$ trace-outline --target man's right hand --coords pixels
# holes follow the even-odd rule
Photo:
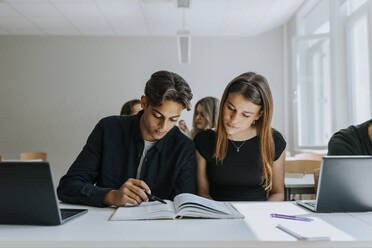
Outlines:
[[[143,201],[148,201],[148,198],[145,192],[151,193],[150,189],[144,181],[136,179],[130,178],[117,190],[111,190],[105,195],[104,202],[107,205],[123,206],[128,203],[135,205],[139,205]]]

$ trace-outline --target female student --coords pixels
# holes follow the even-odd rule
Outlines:
[[[185,123],[182,119],[179,123],[180,129],[193,139],[196,135],[196,134],[202,130],[209,129],[215,129],[217,126],[218,114],[219,104],[219,100],[214,97],[206,97],[199,100],[196,104],[194,109],[193,122],[193,128],[190,133]]]
[[[271,123],[273,112],[273,101],[270,89],[266,79],[262,76],[249,71],[237,77],[228,84],[223,94],[219,111],[217,131],[207,130],[199,132],[194,140],[196,146],[198,195],[212,199],[226,201],[280,201],[284,199],[284,166],[286,142],[280,133],[271,128]]]

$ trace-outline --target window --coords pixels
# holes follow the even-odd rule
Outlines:
[[[369,49],[368,10],[367,6],[363,7],[363,3],[367,1],[354,0],[350,1],[346,1],[345,29],[347,48],[346,46],[348,64],[347,68],[349,88],[350,93],[349,97],[351,101],[350,108],[352,123],[355,124],[361,123],[371,118],[371,104],[372,106],[371,95],[370,70]]]
[[[301,34],[303,35],[307,35],[323,33],[327,33],[330,31],[329,14],[330,13],[329,8],[329,1],[327,0],[321,0],[306,13],[303,14],[302,21]]]
[[[358,9],[369,0],[346,0],[345,2],[345,0],[343,1],[346,6],[347,13],[345,14],[350,15]]]
[[[301,148],[310,147],[321,147],[326,145],[331,134],[331,115],[330,92],[330,70],[329,66],[330,60],[329,45],[329,37],[326,35],[320,38],[314,37],[299,38],[296,43],[296,57],[297,101],[297,121],[298,139],[297,143]]]
[[[332,123],[331,112],[332,111],[330,97],[331,86],[330,81],[330,42],[329,33],[330,29],[329,14],[329,0],[321,0],[323,1],[313,2],[312,6],[306,8],[301,14],[299,30],[300,35],[296,37],[294,46],[295,62],[295,84],[296,99],[295,103],[296,115],[296,148],[301,149],[323,148],[327,145],[331,132]]]
[[[297,29],[292,48],[293,54],[293,83],[292,88],[294,92],[294,134],[295,150],[312,149],[325,149],[332,134],[341,128],[362,123],[372,117],[372,85],[371,81],[372,53],[372,0],[308,0],[301,8],[296,15]]]

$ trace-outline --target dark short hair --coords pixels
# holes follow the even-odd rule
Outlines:
[[[186,81],[182,77],[175,73],[167,71],[158,71],[151,75],[151,78],[147,81],[145,89],[145,95],[147,99],[149,104],[156,107],[161,105],[165,100],[169,101],[173,101],[182,104],[183,108],[190,110],[190,102],[193,96],[190,87]]]
[[[135,99],[131,100],[127,102],[123,105],[121,110],[120,115],[130,115],[132,114],[132,110],[133,106],[137,104],[141,104],[141,101],[138,99]]]

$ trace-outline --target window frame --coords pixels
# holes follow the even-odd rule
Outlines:
[[[312,152],[326,151],[328,146],[304,146],[300,144],[299,131],[299,119],[297,96],[297,55],[296,51],[297,47],[297,43],[299,39],[313,38],[325,35],[329,36],[330,59],[329,66],[330,87],[331,117],[331,135],[341,129],[353,124],[354,113],[352,107],[353,98],[350,90],[352,86],[349,62],[350,57],[347,53],[352,51],[348,48],[349,42],[347,41],[346,28],[346,17],[355,17],[361,13],[367,14],[368,43],[369,75],[371,103],[371,115],[372,113],[372,20],[372,0],[369,0],[362,4],[349,15],[342,15],[341,5],[348,0],[328,0],[329,8],[329,21],[330,29],[328,33],[324,34],[315,34],[305,35],[304,19],[322,0],[310,0],[305,2],[297,12],[295,18],[295,32],[291,39],[291,46],[289,47],[291,52],[291,82],[289,89],[290,103],[291,105],[290,110],[293,128],[290,131],[292,138],[293,152],[314,151]],[[342,109],[342,115],[339,114]]]
[[[299,103],[297,99],[298,94],[298,90],[297,63],[297,52],[298,42],[304,41],[315,40],[328,39],[330,43],[330,36],[330,33],[320,34],[305,35],[293,37],[292,42],[292,82],[297,82],[292,85],[292,92],[291,96],[294,98],[292,102],[294,111],[293,112],[293,116],[294,138],[295,136],[294,143],[294,151],[317,150],[323,150],[327,149],[327,144],[323,146],[310,145],[301,145],[299,141],[300,141],[300,129],[299,124],[300,118],[300,114],[298,110],[299,108]],[[329,96],[332,98],[332,95]],[[331,74],[331,70],[329,73]],[[331,99],[328,100],[331,101]]]
[[[355,110],[356,108],[354,99],[354,92],[355,88],[353,86],[353,70],[351,61],[353,57],[351,53],[353,49],[352,48],[352,37],[351,32],[352,34],[351,26],[361,18],[365,17],[367,21],[367,27],[368,37],[367,35],[368,41],[367,40],[368,48],[368,58],[369,68],[371,68],[372,64],[371,65],[372,59],[372,51],[371,53],[372,46],[369,44],[372,44],[371,27],[371,16],[369,13],[369,3],[368,1],[362,5],[352,13],[348,16],[343,17],[345,18],[343,22],[344,24],[345,42],[346,62],[345,60],[346,66],[348,94],[350,119],[349,120],[350,123],[356,124],[358,123],[354,123],[355,117]],[[370,114],[372,114],[372,100],[370,97]],[[372,76],[371,70],[369,70],[369,78],[370,84],[372,80],[371,76]],[[372,97],[372,85],[370,85],[369,92],[370,96]]]

